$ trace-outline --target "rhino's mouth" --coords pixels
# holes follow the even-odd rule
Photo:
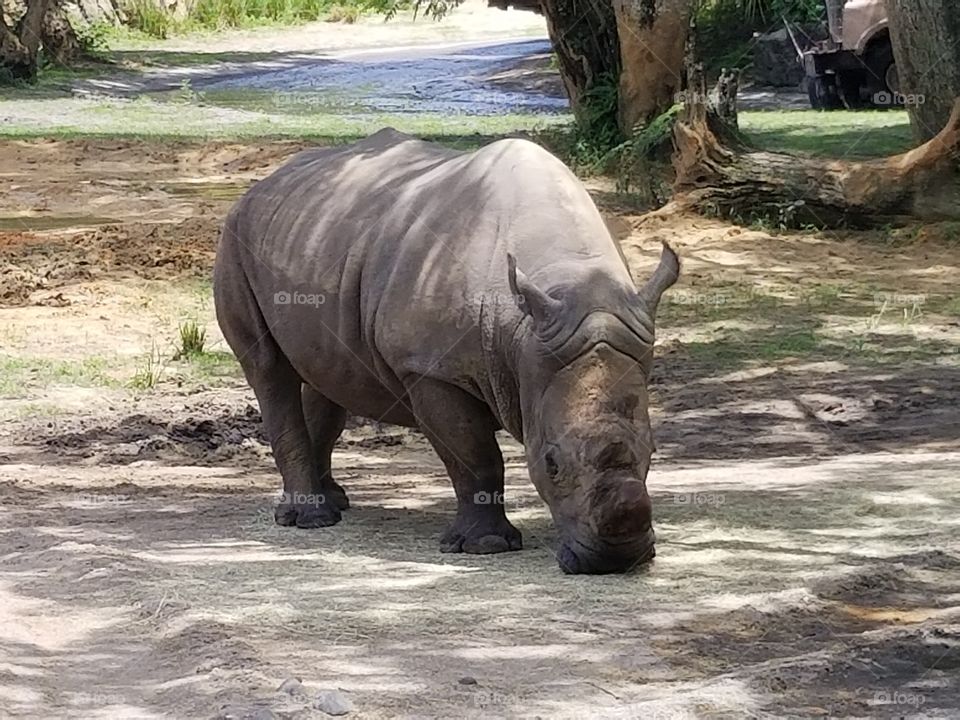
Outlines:
[[[625,573],[648,563],[655,558],[655,538],[654,533],[651,528],[644,536],[626,541],[610,543],[606,542],[600,543],[593,542],[588,544],[576,537],[571,537],[563,541],[557,554],[558,563],[563,571],[568,574],[598,574]]]

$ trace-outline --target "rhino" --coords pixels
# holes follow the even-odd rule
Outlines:
[[[679,258],[665,243],[655,272],[638,291],[625,260],[585,188],[561,161],[532,141],[501,139],[472,152],[458,151],[386,129],[350,146],[304,150],[252,188],[234,205],[225,222],[213,275],[217,320],[257,398],[284,489],[274,515],[278,525],[314,528],[335,525],[350,502],[331,472],[331,453],[349,414],[422,430],[445,466],[457,499],[456,516],[440,541],[440,552],[496,553],[522,549],[521,534],[505,516],[504,464],[495,433],[502,428],[524,445],[531,480],[551,512],[560,537],[557,561],[566,573],[623,572],[654,557],[653,506],[645,484],[653,450],[647,393],[658,301],[679,276]]]

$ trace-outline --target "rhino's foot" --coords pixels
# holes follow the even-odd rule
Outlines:
[[[328,499],[334,503],[338,509],[342,511],[350,508],[350,501],[344,488],[334,481],[330,481],[329,485],[325,488],[324,493]]]
[[[442,553],[451,553],[492,554],[522,549],[522,535],[504,516],[484,517],[474,517],[458,515],[453,524],[441,538],[440,549]]]
[[[340,511],[331,498],[329,502],[319,503],[299,503],[283,501],[278,504],[275,509],[275,520],[278,525],[285,526],[294,526],[305,529],[332,526],[342,520]]]

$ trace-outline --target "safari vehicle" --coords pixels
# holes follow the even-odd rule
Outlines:
[[[900,86],[890,36],[884,0],[826,0],[829,35],[827,39],[804,51],[797,50],[805,71],[810,102],[814,109],[834,109],[894,105],[899,96]]]

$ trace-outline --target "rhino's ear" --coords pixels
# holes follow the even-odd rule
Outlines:
[[[538,324],[547,322],[560,311],[562,303],[548,295],[529,280],[525,274],[517,268],[515,257],[508,252],[508,280],[511,291],[518,306],[525,314],[530,315]]]
[[[639,292],[640,300],[651,317],[655,315],[657,307],[663,292],[673,285],[679,279],[680,267],[679,259],[675,251],[663,240],[663,248],[659,264],[651,277]]]

